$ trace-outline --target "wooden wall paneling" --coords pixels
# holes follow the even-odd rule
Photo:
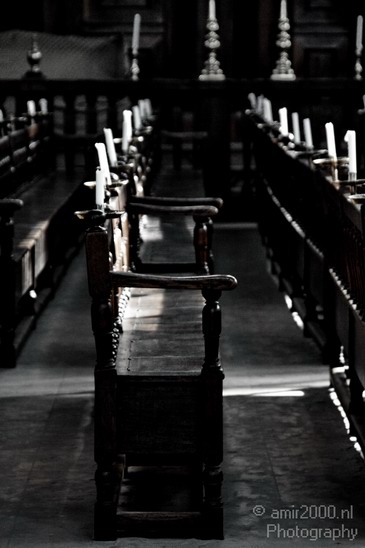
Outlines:
[[[256,77],[270,77],[271,73],[275,66],[278,55],[278,50],[276,46],[276,42],[278,31],[278,21],[280,5],[277,1],[271,0],[258,0],[258,18],[257,47],[258,49]]]
[[[291,19],[292,33],[292,61],[297,76],[309,78],[324,77],[339,77],[349,75],[350,71],[349,60],[349,39],[351,20],[356,26],[356,18],[348,8],[347,3],[334,0],[302,0],[293,2]]]

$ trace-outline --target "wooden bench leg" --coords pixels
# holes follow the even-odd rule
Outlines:
[[[16,353],[14,344],[15,334],[15,294],[16,290],[15,283],[15,265],[12,257],[13,253],[14,223],[13,217],[5,214],[0,217],[0,286],[2,290],[1,295],[0,330],[0,361],[1,367],[15,367],[16,363]]]
[[[223,449],[222,445],[223,431],[222,386],[222,378],[223,374],[218,371],[214,373],[210,372],[203,376],[203,399],[204,411],[203,416],[205,432],[206,455],[204,461],[203,481],[204,489],[204,500],[202,516],[202,538],[212,538],[223,539],[223,506],[222,495],[223,473],[222,469],[223,463]]]
[[[123,471],[117,461],[116,436],[116,372],[114,367],[107,369],[95,371],[95,459],[97,466],[95,477],[97,496],[94,512],[94,540],[113,540],[117,538],[116,514],[120,488],[123,475]]]
[[[224,374],[221,367],[219,353],[219,338],[221,330],[221,312],[219,303],[220,291],[210,290],[204,290],[203,295],[206,301],[203,311],[203,330],[205,341],[205,358],[202,373],[203,438],[203,466],[204,502],[202,516],[202,537],[223,539],[223,508],[222,493],[223,473],[222,469],[223,463],[223,399],[222,394]]]

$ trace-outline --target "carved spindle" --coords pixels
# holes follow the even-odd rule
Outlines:
[[[194,216],[195,225],[194,228],[194,245],[196,262],[197,268],[197,272],[201,274],[209,274],[209,232],[207,224],[208,220],[209,219],[196,216]]]
[[[88,93],[85,98],[87,106],[86,113],[86,132],[92,134],[96,134],[98,129],[97,110],[97,99],[96,95]]]
[[[30,70],[27,71],[24,76],[27,77],[34,77],[39,78],[45,77],[41,71],[39,66],[42,58],[42,54],[39,48],[38,41],[37,33],[33,33],[31,41],[31,47],[27,53],[27,60],[30,66]]]
[[[222,493],[223,473],[222,469],[223,455],[223,414],[222,393],[224,376],[220,361],[219,348],[219,339],[221,331],[221,312],[219,302],[221,291],[205,289],[202,293],[206,301],[203,311],[203,330],[205,342],[205,359],[202,371],[202,395],[203,417],[203,457],[204,467],[203,472],[204,494],[203,523],[203,530],[212,532],[212,524],[215,524],[214,538],[223,538],[222,520],[223,510]]]
[[[215,369],[218,371],[222,371],[221,369],[219,351],[219,341],[221,330],[221,311],[219,303],[219,299],[222,291],[206,289],[201,292],[206,301],[203,311],[203,331],[205,343],[205,359],[203,369]]]

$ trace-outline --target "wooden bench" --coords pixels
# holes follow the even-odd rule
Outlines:
[[[11,118],[4,123],[3,134],[0,140],[0,165],[3,169],[0,176],[2,203],[7,204],[9,200],[20,200],[23,205],[11,219],[4,217],[1,223],[1,238],[4,243],[0,251],[2,264],[10,265],[13,276],[12,281],[1,285],[2,321],[0,332],[0,367],[15,367],[16,358],[44,306],[53,293],[74,252],[81,243],[83,232],[74,217],[74,212],[83,203],[88,206],[89,197],[82,184],[84,173],[79,171],[72,177],[58,168],[53,147],[52,124],[51,115],[39,115],[35,117],[25,117]],[[2,265],[3,275],[8,279],[9,268]],[[9,209],[6,205],[4,212],[8,213]]]
[[[92,301],[92,322],[96,345],[97,363],[95,371],[95,444],[97,499],[95,510],[95,539],[111,539],[120,536],[191,536],[223,538],[223,516],[221,496],[222,434],[222,371],[219,358],[220,311],[218,300],[222,290],[235,288],[236,280],[229,276],[210,276],[213,270],[211,217],[217,213],[223,201],[216,198],[137,195],[139,183],[135,163],[125,158],[112,168],[115,173],[104,212],[94,211],[77,213],[93,226],[87,232],[86,245],[89,285]]]
[[[95,507],[95,539],[100,540],[113,539],[119,536],[167,536],[211,538],[223,538],[223,514],[221,494],[222,477],[222,382],[224,377],[219,358],[219,340],[221,325],[219,299],[221,291],[235,288],[236,280],[230,276],[208,275],[163,275],[131,273],[119,254],[113,266],[110,261],[110,238],[104,225],[105,218],[116,213],[93,212],[92,223],[99,220],[99,224],[90,228],[86,236],[86,251],[89,288],[92,299],[92,325],[95,338],[97,361],[95,372],[95,446],[97,499]]]

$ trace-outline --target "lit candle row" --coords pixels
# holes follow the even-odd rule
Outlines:
[[[255,94],[249,93],[248,98],[252,110],[256,111],[263,116],[264,119],[269,123],[273,123],[272,105],[269,99],[261,95],[256,98]],[[279,109],[279,116],[280,130],[282,135],[286,136],[289,134],[288,121],[288,115],[287,108],[285,107]],[[298,144],[301,143],[301,136],[299,116],[298,112],[293,112],[291,116],[294,138],[294,142]],[[313,148],[313,143],[310,119],[306,117],[303,121],[303,127],[305,144],[309,148]]]
[[[263,116],[264,119],[269,123],[273,122],[271,101],[262,95],[257,97],[253,93],[249,93],[248,98],[252,110]],[[349,178],[353,180],[357,178],[357,163],[356,140],[356,132],[353,130],[348,130],[344,139],[347,144],[349,161]],[[337,161],[337,154],[334,127],[332,121],[325,124],[326,139],[328,154],[333,160]],[[283,107],[278,110],[279,117],[280,131],[283,136],[289,136],[288,119],[287,107]],[[312,136],[311,123],[309,118],[303,118],[304,139],[307,149],[313,149],[313,141]],[[295,143],[301,143],[301,136],[299,119],[299,115],[296,111],[291,114],[294,140]],[[365,106],[365,94],[363,98]],[[361,36],[362,34],[362,25],[361,27]]]
[[[27,112],[30,117],[32,117],[36,116],[36,104],[34,100],[28,100],[27,103]],[[47,114],[48,112],[48,103],[46,99],[42,97],[39,101],[39,108],[41,113],[43,114]]]
[[[103,207],[105,195],[105,186],[111,183],[111,177],[109,165],[115,168],[118,164],[118,160],[113,133],[111,128],[103,128],[105,143],[96,143],[95,147],[97,151],[99,166],[96,171],[96,191],[95,200],[98,208]],[[138,101],[138,105],[134,105],[131,110],[126,108],[123,112],[122,135],[122,152],[127,154],[133,135],[133,125],[135,131],[139,131],[143,126],[142,120],[144,121],[152,117],[152,102],[148,99],[142,99]]]

